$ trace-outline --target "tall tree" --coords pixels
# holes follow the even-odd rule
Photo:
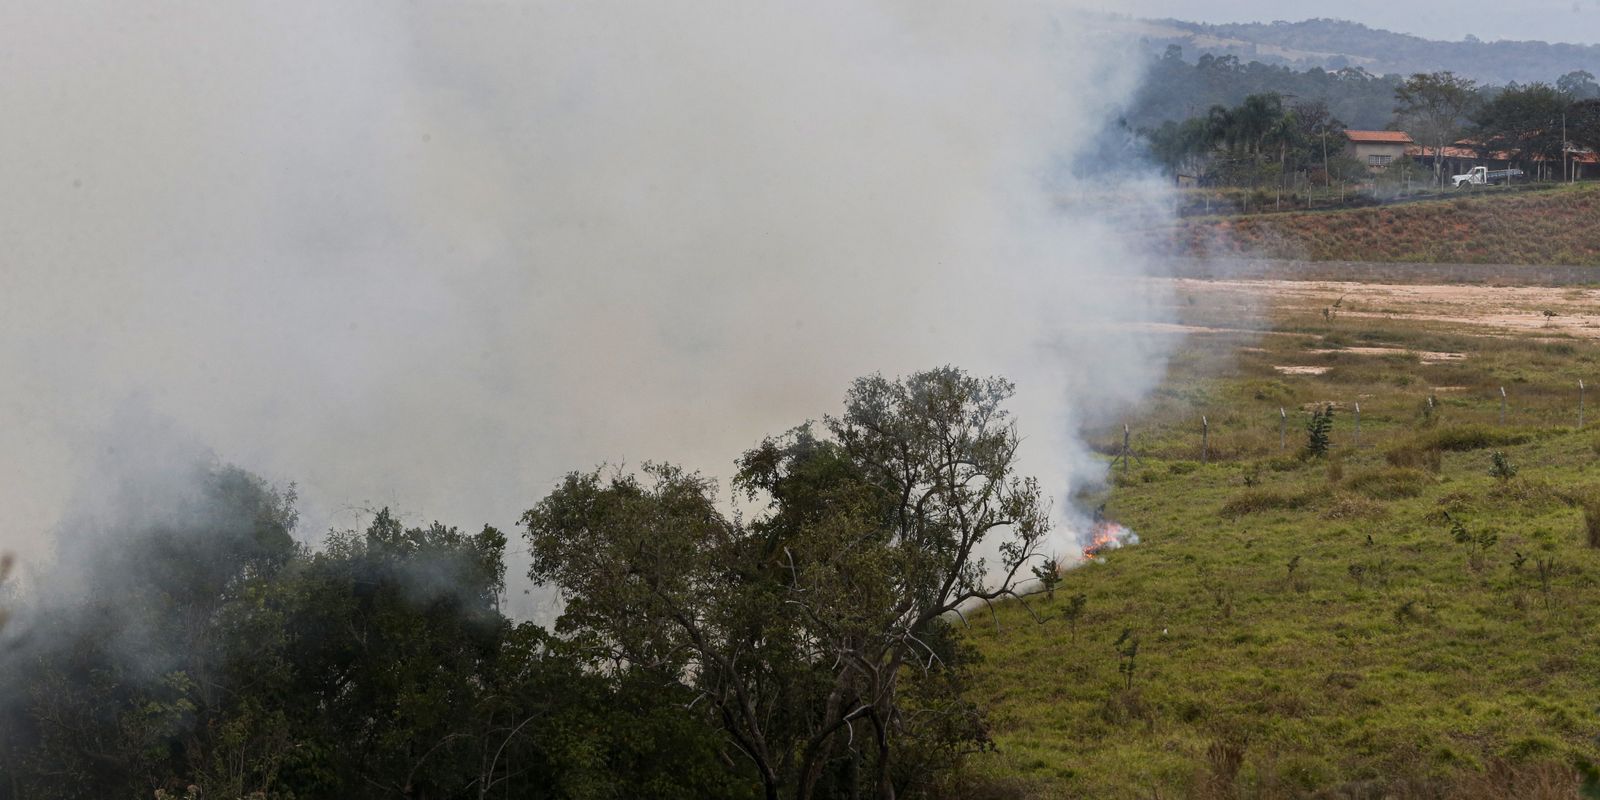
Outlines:
[[[1435,185],[1442,185],[1442,149],[1459,139],[1469,115],[1477,103],[1476,83],[1447,71],[1414,74],[1395,90],[1395,114],[1400,125],[1422,141],[1434,148],[1435,157],[1433,161]]]
[[[1571,99],[1578,101],[1585,100],[1600,99],[1600,83],[1597,83],[1595,75],[1585,70],[1576,70],[1568,73],[1559,78],[1556,83],[1557,90]]]
[[[1600,153],[1600,99],[1590,99],[1574,103],[1568,111],[1568,138],[1576,146]]]
[[[975,713],[960,697],[960,665],[944,634],[945,615],[1011,595],[1049,528],[1046,504],[1036,481],[1015,475],[1019,435],[1003,407],[1013,388],[1004,380],[978,378],[944,367],[895,381],[874,376],[854,382],[841,417],[827,419],[825,438],[804,427],[765,442],[743,456],[735,486],[751,500],[766,498],[767,511],[750,524],[720,513],[709,481],[669,466],[647,465],[644,482],[634,475],[574,474],[523,518],[534,558],[530,577],[559,587],[568,604],[557,630],[631,664],[652,665],[689,690],[757,769],[769,798],[851,794],[861,789],[892,799],[917,777],[909,753],[948,752],[982,744]],[[928,725],[907,706],[936,710],[952,724]]]
[[[1562,134],[1563,116],[1569,111],[1569,99],[1550,85],[1536,83],[1525,87],[1512,86],[1500,92],[1482,106],[1474,117],[1481,146],[1490,151],[1506,151],[1514,159],[1531,168],[1539,162],[1560,163],[1564,148]]]

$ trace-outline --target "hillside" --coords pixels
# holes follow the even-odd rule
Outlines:
[[[1042,625],[1015,603],[1000,608],[996,624],[975,615],[967,637],[986,658],[974,697],[994,715],[996,750],[980,757],[960,796],[1111,798],[1577,798],[1582,765],[1600,758],[1600,548],[1600,468],[1595,428],[1575,431],[1577,378],[1600,379],[1593,342],[1596,290],[1511,290],[1461,287],[1265,286],[1189,284],[1178,300],[1194,329],[1162,392],[1130,416],[1142,461],[1115,475],[1106,511],[1144,539],[1066,574],[1054,600],[1033,597]],[[1307,408],[1336,403],[1332,457],[1301,460]],[[1237,329],[1269,297],[1279,298],[1260,336]],[[1125,629],[1139,642],[1130,677],[1114,643]],[[1075,631],[1060,614],[1079,592],[1087,601]],[[1212,422],[1210,463],[1200,463],[1200,415]],[[1490,476],[1495,451],[1502,451],[1518,472],[1504,479]],[[1278,408],[1289,409],[1288,454],[1279,454]],[[1505,424],[1499,423],[1499,386],[1511,396]],[[1360,450],[1351,416],[1361,406]],[[1104,437],[1109,452],[1120,439],[1120,428]]]
[[[1513,193],[1491,190],[1468,197],[1338,211],[1318,211],[1191,219],[1180,222],[1172,232],[1174,252],[1193,257],[1249,256],[1324,261],[1371,261],[1600,266],[1600,239],[1593,222],[1600,217],[1600,184],[1581,184],[1544,191]]]
[[[1194,54],[1233,55],[1245,60],[1330,69],[1357,67],[1376,74],[1425,72],[1448,70],[1488,83],[1551,81],[1576,69],[1600,74],[1600,45],[1553,44],[1539,41],[1438,41],[1372,28],[1356,23],[1332,19],[1315,19],[1306,21],[1215,25],[1172,20],[1141,22],[1139,33],[1156,52],[1175,44]]]

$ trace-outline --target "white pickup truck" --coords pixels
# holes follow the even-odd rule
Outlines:
[[[1490,171],[1485,166],[1479,166],[1474,168],[1466,174],[1456,175],[1452,177],[1454,188],[1461,188],[1468,185],[1479,185],[1509,183],[1512,179],[1522,177],[1525,173],[1519,169],[1511,169]]]

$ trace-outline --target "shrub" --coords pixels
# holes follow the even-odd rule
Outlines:
[[[1255,488],[1243,491],[1231,498],[1222,506],[1221,513],[1228,516],[1238,516],[1272,510],[1297,510],[1306,508],[1326,496],[1328,492],[1325,488],[1299,491],[1294,491],[1277,488]]]
[[[1391,500],[1419,496],[1430,482],[1428,476],[1418,469],[1403,467],[1390,467],[1359,472],[1351,476],[1345,483],[1345,488],[1374,499]]]
[[[1592,548],[1600,548],[1600,494],[1592,493],[1583,499],[1582,505],[1588,546]]]
[[[1061,566],[1056,558],[1052,557],[1047,559],[1041,564],[1031,568],[1032,573],[1039,581],[1046,593],[1048,600],[1053,600],[1055,588],[1061,582]]]
[[[1496,450],[1492,455],[1491,460],[1490,475],[1503,483],[1516,476],[1519,468],[1508,459],[1504,452]]]
[[[1118,656],[1118,671],[1126,678],[1126,690],[1131,693],[1139,648],[1139,639],[1132,635],[1132,629],[1124,628],[1121,634],[1114,644],[1114,648]]]
[[[1422,447],[1414,443],[1403,443],[1392,448],[1385,453],[1385,457],[1388,463],[1395,467],[1422,469],[1435,473],[1440,472],[1442,467],[1442,455],[1439,449]]]
[[[1206,750],[1206,771],[1198,782],[1198,796],[1209,798],[1226,798],[1235,796],[1237,779],[1244,762],[1248,743],[1248,737],[1228,737],[1212,741]]]
[[[1451,531],[1454,541],[1465,546],[1468,552],[1469,564],[1475,570],[1481,569],[1483,565],[1485,552],[1497,543],[1498,538],[1495,533],[1488,531],[1481,531],[1474,533],[1468,530],[1463,523],[1445,511],[1443,516]]]
[[[1322,518],[1330,520],[1353,519],[1369,519],[1383,516],[1387,511],[1382,505],[1364,496],[1344,492],[1336,493],[1322,514]]]
[[[1411,439],[1411,444],[1423,448],[1454,452],[1464,452],[1492,447],[1499,447],[1523,444],[1531,440],[1532,436],[1527,431],[1509,431],[1482,425],[1462,425],[1437,428],[1419,433]]]
[[[1411,622],[1421,621],[1426,617],[1420,606],[1419,601],[1412,599],[1403,602],[1394,612],[1394,619],[1402,625]]]
[[[1517,480],[1505,480],[1492,487],[1486,495],[1497,504],[1518,503],[1531,510],[1544,509],[1560,503],[1573,504],[1565,492],[1559,491],[1543,480],[1522,478]]]
[[[1070,598],[1067,606],[1062,612],[1063,617],[1068,621],[1073,643],[1076,643],[1076,627],[1085,610],[1087,598],[1085,594],[1079,593]]]
[[[1332,404],[1325,404],[1322,408],[1313,412],[1307,423],[1307,441],[1304,452],[1305,456],[1309,458],[1319,458],[1327,455],[1331,444],[1331,434],[1334,412]]]
[[[1288,404],[1294,396],[1293,390],[1284,382],[1277,380],[1258,380],[1247,383],[1244,388],[1255,400],[1266,401],[1281,404]]]

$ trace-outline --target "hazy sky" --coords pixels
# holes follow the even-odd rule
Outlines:
[[[1322,17],[1349,19],[1373,27],[1413,34],[1433,39],[1458,40],[1469,34],[1484,40],[1505,39],[1532,39],[1600,45],[1600,0],[1528,0],[1511,5],[1489,0],[1423,0],[1403,4],[1380,0],[1349,0],[1335,4],[1314,0],[1096,0],[1105,10],[1145,17],[1166,17],[1211,23],[1292,20]]]

